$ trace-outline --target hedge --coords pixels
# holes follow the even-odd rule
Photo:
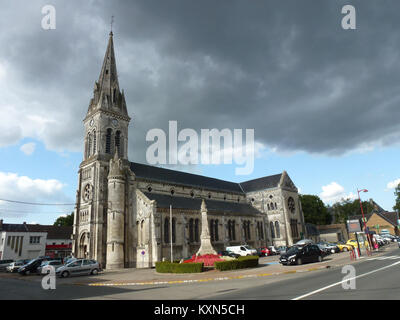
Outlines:
[[[156,262],[156,271],[160,273],[199,273],[203,271],[203,263],[172,263],[168,261],[163,261],[161,262]]]
[[[220,262],[215,262],[214,265],[216,269],[222,271],[240,269],[253,267],[257,267],[258,265],[258,261],[259,257],[257,256],[239,256],[238,259]]]

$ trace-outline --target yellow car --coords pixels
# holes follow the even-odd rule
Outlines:
[[[336,244],[338,248],[339,248],[341,252],[345,252],[353,250],[353,246],[351,244],[347,244],[338,242]]]
[[[352,239],[348,240],[346,244],[350,245],[354,248],[358,247],[357,241],[355,239]],[[368,242],[367,240],[363,243],[361,240],[359,243],[361,247],[367,247],[368,249]]]

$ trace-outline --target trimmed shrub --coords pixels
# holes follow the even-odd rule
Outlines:
[[[219,262],[215,262],[214,266],[215,266],[216,269],[221,271],[232,270],[247,268],[256,267],[258,266],[258,261],[259,257],[257,256],[242,256],[237,259],[228,261]]]
[[[163,261],[161,262],[156,262],[156,271],[160,273],[199,273],[203,271],[203,263],[172,263],[168,261]]]

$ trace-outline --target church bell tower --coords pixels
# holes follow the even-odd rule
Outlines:
[[[128,128],[130,119],[128,115],[124,93],[120,91],[114,51],[113,33],[110,32],[107,48],[99,77],[94,86],[93,97],[90,101],[88,111],[83,121],[84,127],[84,147],[83,160],[80,165],[78,175],[78,184],[74,220],[73,243],[73,253],[76,257],[96,259],[104,266],[106,262],[108,193],[108,178],[110,161],[116,153],[121,161],[127,162],[128,156]]]

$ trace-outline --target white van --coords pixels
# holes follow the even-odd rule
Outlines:
[[[257,251],[249,246],[247,245],[243,245],[241,246],[236,246],[226,247],[226,251],[229,251],[238,254],[242,256],[257,255]]]

